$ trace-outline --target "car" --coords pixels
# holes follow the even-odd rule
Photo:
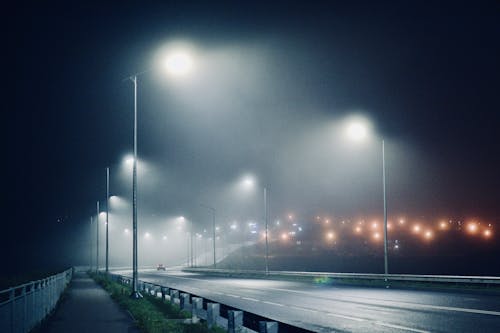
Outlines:
[[[163,264],[159,264],[158,263],[157,268],[158,271],[163,270],[164,270],[165,272],[166,268]]]

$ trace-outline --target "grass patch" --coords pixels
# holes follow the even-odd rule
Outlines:
[[[163,301],[159,298],[146,294],[140,299],[135,300],[130,298],[131,288],[127,286],[115,282],[105,275],[101,274],[89,273],[91,277],[107,291],[109,292],[114,301],[118,303],[123,308],[129,311],[135,319],[138,327],[142,332],[149,333],[161,333],[166,332],[171,333],[221,333],[226,331],[215,327],[209,329],[205,323],[187,324],[181,321],[191,317],[190,313],[181,310],[179,306]]]

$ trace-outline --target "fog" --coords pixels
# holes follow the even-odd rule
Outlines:
[[[439,190],[430,186],[438,175],[424,154],[401,137],[384,136],[369,105],[332,103],[323,86],[332,79],[315,60],[319,56],[307,52],[308,46],[268,40],[243,43],[223,43],[207,47],[182,40],[169,43],[150,54],[150,61],[154,69],[139,76],[138,110],[139,114],[138,173],[138,213],[139,265],[167,264],[171,265],[184,264],[189,260],[207,261],[211,246],[212,214],[202,206],[213,207],[216,213],[218,257],[244,241],[257,241],[259,232],[251,233],[249,223],[256,223],[256,229],[263,230],[263,189],[267,188],[270,220],[274,222],[292,213],[302,224],[319,214],[348,218],[366,216],[382,218],[382,139],[385,140],[389,214],[424,215],[438,205]],[[109,228],[111,265],[129,265],[131,261],[131,193],[132,167],[130,151],[120,151],[111,165],[110,187],[115,203],[110,206]],[[160,70],[162,54],[179,45],[193,54],[193,64],[188,77],[170,77]],[[117,139],[116,135],[131,128],[129,115],[115,121],[108,135],[108,141],[121,141],[125,146],[132,135]],[[354,121],[362,121],[368,131],[361,143],[349,138],[345,128]],[[124,84],[120,88],[123,99],[118,105],[124,109],[119,112],[132,112],[132,86]],[[239,236],[228,237],[234,222],[248,229]],[[101,257],[104,253],[104,222],[100,219]],[[243,186],[244,177],[253,177],[252,186]],[[190,243],[191,233],[194,239],[192,250]],[[450,214],[438,210],[436,214]]]

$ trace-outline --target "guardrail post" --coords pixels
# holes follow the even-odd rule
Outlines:
[[[23,300],[23,309],[22,326],[23,332],[26,332],[27,330],[27,303],[26,290],[26,286],[23,286],[21,290],[21,296]]]
[[[184,310],[189,310],[190,306],[190,294],[186,293],[181,293],[180,296],[180,308]]]
[[[164,303],[166,298],[167,297],[165,297],[168,292],[168,288],[164,287],[161,287],[161,298]]]
[[[175,299],[178,298],[179,298],[179,291],[177,290],[170,289],[170,302],[171,304],[175,304]]]
[[[238,333],[243,331],[243,311],[229,310],[228,313],[228,333]]]
[[[11,329],[11,332],[15,332],[15,290],[16,289],[12,288],[9,293],[9,300],[11,304],[11,321],[10,325]]]
[[[277,322],[259,321],[259,333],[278,333],[278,324]]]
[[[203,307],[203,298],[199,297],[192,297],[192,314],[194,319],[198,318],[200,314]]]
[[[207,323],[209,328],[215,326],[217,322],[217,318],[219,317],[220,309],[220,304],[218,303],[207,303]]]

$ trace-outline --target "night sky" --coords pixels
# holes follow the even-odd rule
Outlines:
[[[216,205],[223,218],[260,218],[258,197],[246,205],[230,196],[230,184],[243,172],[251,171],[269,187],[273,218],[290,210],[305,218],[320,213],[351,217],[381,214],[381,176],[380,138],[386,140],[389,213],[432,218],[444,216],[460,219],[477,218],[499,225],[500,169],[499,113],[500,109],[500,1],[382,3],[369,1],[288,3],[282,2],[244,4],[237,2],[199,4],[173,1],[160,4],[130,3],[116,5],[97,3],[26,3],[3,11],[3,115],[6,147],[2,228],[2,261],[9,270],[28,265],[71,264],[81,259],[87,240],[86,231],[97,200],[105,200],[105,166],[111,166],[113,194],[130,198],[131,188],[119,173],[122,157],[132,151],[133,89],[127,76],[151,68],[155,52],[165,43],[181,39],[195,45],[204,67],[187,82],[169,82],[153,71],[139,78],[139,156],[152,171],[139,180],[139,213],[145,217],[186,215],[201,226],[208,218],[200,203]],[[330,142],[328,129],[352,113],[365,115],[371,122],[377,139],[360,151]]]

